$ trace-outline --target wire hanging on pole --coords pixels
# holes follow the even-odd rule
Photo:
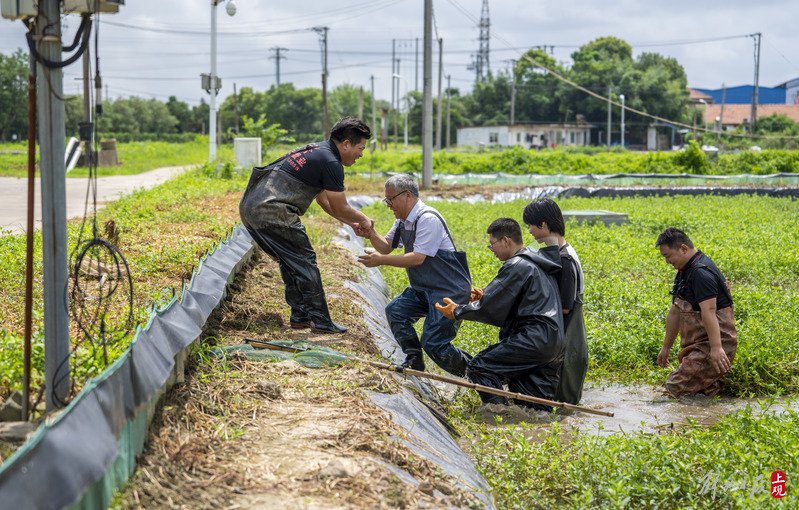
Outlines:
[[[104,231],[108,239],[102,237],[97,224],[97,158],[99,143],[96,133],[97,117],[101,115],[98,34],[99,23],[95,23],[95,77],[97,93],[96,101],[90,92],[84,100],[89,104],[88,112],[95,112],[94,123],[91,118],[80,123],[80,138],[89,149],[85,151],[85,162],[89,172],[83,218],[78,231],[75,246],[70,255],[69,308],[77,331],[73,331],[72,348],[69,357],[56,372],[55,380],[59,382],[66,377],[71,377],[70,397],[75,395],[80,383],[100,373],[111,361],[114,354],[127,348],[128,344],[125,340],[131,338],[134,330],[133,309],[133,285],[129,266],[124,256],[114,243],[118,241],[118,230],[113,220],[107,221]],[[81,55],[87,48],[88,34],[84,34]],[[83,79],[90,80],[91,72],[87,69]]]

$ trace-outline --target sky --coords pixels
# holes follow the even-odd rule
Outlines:
[[[375,97],[388,101],[392,96],[392,81],[403,96],[407,90],[423,90],[423,0],[341,0],[334,2],[315,0],[236,0],[236,15],[228,16],[224,0],[214,8],[210,0],[127,0],[116,14],[102,15],[99,27],[99,63],[104,99],[135,96],[165,101],[172,95],[194,107],[210,97],[201,87],[201,74],[211,70],[211,17],[215,8],[217,20],[217,74],[223,78],[217,104],[244,86],[262,92],[278,82],[276,48],[280,48],[280,83],[293,83],[296,88],[321,87],[322,62],[321,35],[313,27],[328,27],[328,91],[344,83],[371,90],[373,80]],[[541,46],[567,68],[574,50],[598,37],[613,36],[627,41],[633,48],[633,55],[648,51],[675,58],[686,70],[689,87],[716,88],[753,84],[755,71],[755,39],[749,35],[761,32],[759,86],[771,87],[799,77],[799,29],[799,3],[795,0],[719,0],[658,2],[635,0],[592,1],[489,0],[489,69],[495,73],[508,70],[512,59],[517,59],[529,48]],[[479,21],[484,0],[434,0],[434,39],[443,38],[443,81],[467,94],[475,82],[475,71],[468,68],[479,48]],[[8,55],[25,46],[24,23],[1,18],[0,23],[0,53]],[[64,70],[64,89],[67,94],[82,94],[82,67],[79,60]],[[63,16],[65,42],[71,42],[80,20],[76,15]],[[435,44],[433,91],[438,87],[438,48]],[[392,46],[399,61],[398,71],[392,68]],[[94,35],[90,44],[94,60]],[[400,77],[392,80],[392,71]]]

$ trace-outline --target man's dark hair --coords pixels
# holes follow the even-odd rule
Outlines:
[[[371,138],[371,131],[368,125],[355,117],[347,116],[340,119],[333,127],[330,133],[330,138],[336,142],[341,143],[345,140],[349,140],[353,144],[359,144],[362,140]]]
[[[548,198],[534,200],[527,205],[523,212],[523,221],[528,225],[534,225],[541,228],[545,221],[548,227],[551,232],[563,236],[565,235],[565,225],[561,210],[555,201]]]
[[[662,233],[658,237],[656,241],[655,247],[666,246],[673,250],[679,249],[681,245],[685,244],[689,249],[693,249],[695,247],[686,233],[674,227],[669,227]]]
[[[523,244],[522,232],[520,226],[516,220],[507,217],[503,217],[495,220],[490,224],[486,232],[496,240],[506,237],[510,238],[515,244]]]

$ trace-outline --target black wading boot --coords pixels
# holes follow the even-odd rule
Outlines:
[[[326,299],[323,292],[317,294],[306,300],[309,310],[308,314],[313,325],[311,330],[316,333],[329,334],[339,334],[347,332],[347,328],[334,323],[330,317]]]
[[[422,355],[418,354],[411,354],[406,357],[405,361],[398,367],[404,369],[409,368],[414,370],[421,371],[425,371],[425,366]]]
[[[313,327],[313,323],[307,311],[303,308],[292,306],[291,309],[291,313],[289,322],[292,329],[298,329],[309,328]]]

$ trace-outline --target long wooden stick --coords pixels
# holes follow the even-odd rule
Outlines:
[[[439,381],[510,398],[576,411],[605,416],[613,417],[614,413],[545,399],[508,391],[440,375],[369,360],[347,355],[342,356],[349,360],[365,363],[375,367],[396,372]],[[285,346],[259,340],[245,339],[245,343],[249,344],[255,348],[275,350],[293,353],[307,352],[313,350],[307,348],[303,349]]]

